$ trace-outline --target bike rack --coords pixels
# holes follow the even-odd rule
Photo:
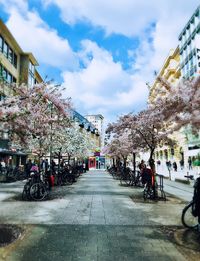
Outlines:
[[[166,200],[166,195],[164,189],[164,184],[163,179],[164,181],[164,176],[159,174],[156,174],[157,179],[158,177],[157,183],[157,187],[160,192],[160,196],[157,197],[160,199]]]

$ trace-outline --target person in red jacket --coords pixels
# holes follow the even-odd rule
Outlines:
[[[154,184],[154,176],[152,171],[149,167],[148,169],[147,167],[144,163],[142,170],[141,168],[142,183],[144,184],[148,183],[146,184],[153,186]]]

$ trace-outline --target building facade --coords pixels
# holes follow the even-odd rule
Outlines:
[[[200,6],[198,6],[194,13],[185,26],[179,36],[179,46],[175,50],[171,49],[169,55],[166,59],[159,73],[150,89],[149,99],[149,103],[153,103],[156,99],[156,95],[163,95],[156,90],[162,89],[162,84],[158,81],[158,75],[166,80],[171,84],[172,88],[176,88],[177,85],[181,79],[192,79],[200,74]],[[195,161],[197,157],[200,157],[200,137],[199,133],[194,135],[192,132],[191,126],[187,126],[178,131],[179,132],[174,132],[171,136],[172,139],[176,140],[177,144],[173,147],[166,147],[158,148],[155,153],[156,159],[163,162],[168,161],[176,162],[177,164],[181,162],[186,166],[188,166],[188,159],[191,158]]]
[[[0,19],[0,82],[3,83],[0,87],[0,102],[5,96],[13,94],[12,83],[16,84],[20,84],[24,83],[29,86],[33,86],[33,84],[43,82],[42,78],[36,68],[39,64],[32,53],[28,53],[23,51],[7,27]],[[25,162],[26,158],[26,154],[14,150],[10,150],[9,145],[9,141],[7,132],[2,131],[0,134],[0,158],[4,158],[6,162],[11,161],[13,165],[19,165]]]
[[[74,110],[71,110],[71,118],[79,125],[80,129],[80,130],[85,131],[89,134],[89,137],[93,142],[95,146],[95,148],[99,148],[100,144],[100,135],[98,129],[85,117],[81,115],[81,114]],[[91,153],[93,153],[92,151]]]
[[[189,78],[193,77],[198,74],[199,76],[200,72],[200,6],[198,6],[194,13],[185,26],[180,34],[178,40],[179,38],[180,59],[180,63],[181,73],[182,77]]]
[[[163,94],[156,91],[162,88],[162,84],[158,79],[158,77],[161,77],[168,81],[174,88],[177,86],[181,77],[180,62],[180,58],[179,47],[175,48],[177,49],[171,49],[169,53],[154,82],[151,87],[148,101],[150,104],[155,102],[158,94],[161,95]],[[161,161],[165,165],[166,161],[179,162],[184,158],[183,150],[183,146],[185,146],[185,137],[181,130],[178,132],[174,132],[171,136],[172,139],[177,141],[177,145],[173,147],[165,146],[157,148],[155,152],[155,157],[157,161]],[[164,92],[163,95],[165,95]]]
[[[181,77],[187,79],[191,79],[195,77],[200,75],[200,5],[199,5],[185,26],[181,32],[179,36],[180,59]],[[191,126],[186,126],[183,131],[185,135],[185,141],[184,155],[186,159],[190,157],[194,159],[199,156],[200,158],[200,132],[197,134],[192,134]]]
[[[26,52],[23,51],[11,33],[1,19],[0,22],[0,80],[8,84],[15,83],[20,84],[24,83],[30,86],[33,86],[33,84],[43,82],[42,78],[36,68],[39,65],[36,59],[32,53]]]
[[[98,115],[86,115],[85,118],[94,125],[96,129],[97,129],[100,136],[100,150],[103,146],[104,148],[104,117],[100,114],[96,114]]]
[[[171,85],[175,86],[177,85],[179,81],[181,76],[180,65],[180,60],[179,47],[175,48],[177,49],[171,49],[168,56],[167,57],[156,78],[150,89],[150,91],[148,101],[149,103],[153,103],[156,98],[157,94],[157,90],[161,89],[162,87],[162,85],[158,79],[158,77],[161,77],[167,80]]]
[[[94,155],[89,158],[89,168],[92,169],[105,169],[105,156],[101,154],[101,151],[104,146],[104,118],[101,114],[98,114],[94,115],[86,115],[87,120],[93,124],[98,131],[99,135],[99,146],[95,152],[94,151]]]

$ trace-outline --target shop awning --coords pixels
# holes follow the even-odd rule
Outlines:
[[[196,155],[200,154],[200,149],[192,149],[194,150],[189,150],[184,154],[189,157],[190,156],[198,156]]]
[[[0,150],[0,155],[8,155],[13,156],[11,155],[25,156],[29,154],[20,151],[16,151],[6,150]]]

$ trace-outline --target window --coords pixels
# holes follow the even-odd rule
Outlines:
[[[34,84],[34,76],[33,75],[29,73],[28,80],[28,84],[29,86],[33,86]]]
[[[5,99],[5,95],[2,93],[0,93],[0,101],[6,100]]]
[[[0,51],[3,52],[3,39],[1,35],[0,38]]]
[[[13,63],[16,69],[17,67],[17,56],[14,52],[13,61]]]
[[[12,83],[12,76],[9,72],[7,75],[7,81],[9,84]]]
[[[5,81],[10,84],[14,82],[15,83],[17,82],[15,77],[9,72],[8,72],[6,68],[4,68],[1,64],[0,67],[0,81]]]
[[[8,58],[8,44],[5,42],[4,41],[3,47],[3,51],[4,55]]]
[[[13,64],[13,50],[10,48],[9,47],[8,53],[8,57],[9,61]]]
[[[29,63],[29,72],[33,74],[34,74],[34,66],[30,61]]]
[[[29,86],[33,86],[35,81],[35,80],[34,77],[35,79],[34,74],[34,69],[35,69],[33,64],[30,62],[29,63],[29,69],[28,84]]]
[[[7,81],[7,75],[8,73],[6,69],[4,68],[3,67],[2,75],[5,81],[6,79]]]
[[[10,62],[12,64],[16,67],[14,68],[17,68],[17,56],[12,49],[3,38],[0,34],[0,50]]]

